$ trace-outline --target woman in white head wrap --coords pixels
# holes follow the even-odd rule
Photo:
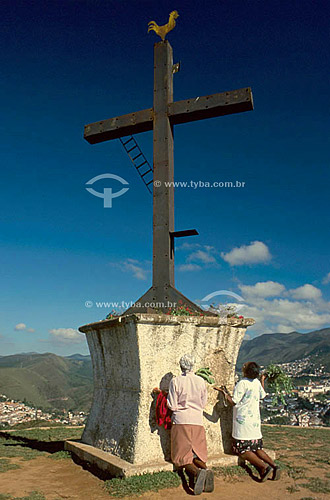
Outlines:
[[[203,410],[207,402],[207,390],[205,382],[202,378],[196,375],[192,372],[195,362],[194,356],[185,353],[180,359],[179,363],[182,371],[181,375],[172,379],[170,384],[168,398],[168,407],[173,411],[172,418],[171,441],[171,457],[173,462],[177,468],[182,470],[184,468],[189,477],[189,484],[194,490],[195,495],[201,494],[203,491],[213,491],[214,487],[213,472],[207,469],[206,463],[207,457],[207,449],[205,431],[203,424]]]

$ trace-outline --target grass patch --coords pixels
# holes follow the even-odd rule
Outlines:
[[[243,467],[239,466],[224,466],[220,467],[221,466],[212,468],[213,471],[216,476],[221,477],[226,481],[233,482],[239,481],[241,476],[246,476],[247,473]],[[252,467],[249,463],[249,467],[252,468]]]
[[[17,469],[21,468],[19,465],[10,463],[10,461],[9,460],[4,458],[0,458],[0,473],[5,472],[6,472],[9,470]],[[1,500],[1,497],[0,499]]]
[[[313,477],[308,480],[308,483],[300,484],[300,486],[308,489],[313,492],[318,493],[330,493],[330,481],[321,479],[322,478]]]
[[[20,497],[14,497],[13,500],[46,500],[46,497],[41,493],[37,491],[32,491],[28,496]]]
[[[55,428],[46,429],[38,428],[30,430],[18,430],[10,433],[15,437],[20,437],[46,442],[59,441],[63,441],[67,439],[80,439],[82,434],[83,430],[82,428],[71,428],[53,427]]]
[[[32,491],[28,496],[20,497],[13,497],[12,495],[6,494],[0,494],[0,500],[46,500],[46,497],[41,493],[37,491]]]
[[[286,488],[286,490],[291,494],[295,493],[300,491],[300,489],[295,485],[293,485]]]
[[[25,460],[30,460],[35,458],[39,456],[45,455],[47,453],[33,449],[32,449],[24,444],[18,440],[10,439],[6,440],[6,439],[0,437],[0,456],[3,457],[13,458],[16,457],[21,457]]]
[[[117,478],[105,481],[105,487],[109,494],[115,497],[122,497],[136,495],[140,495],[148,491],[157,491],[166,488],[172,488],[180,486],[181,482],[180,478],[176,473],[168,471],[164,471],[151,474],[148,473],[141,475],[134,476],[123,479]]]
[[[46,427],[67,427],[67,424],[65,424],[58,422],[51,422],[43,420],[36,419],[26,422],[21,422],[9,427],[9,430],[16,430],[32,428],[37,427],[35,428]]]
[[[329,457],[328,443],[330,436],[330,430],[327,428],[314,429],[297,427],[288,427],[282,428],[278,426],[262,426],[262,430],[264,439],[265,447],[269,448],[281,453],[281,458],[286,459],[286,452],[294,453],[293,457],[313,465],[317,465],[318,467],[325,468],[323,464],[327,465],[330,464]]]
[[[54,453],[53,453],[48,456],[48,458],[55,460],[67,459],[71,459],[71,453],[67,451],[59,451]]]
[[[307,469],[305,468],[293,466],[289,466],[287,470],[287,472],[288,476],[295,480],[306,478],[306,471]]]

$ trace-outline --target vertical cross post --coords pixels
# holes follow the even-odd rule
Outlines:
[[[173,131],[174,125],[219,116],[253,110],[253,101],[251,89],[247,88],[173,102],[173,58],[172,47],[166,39],[154,45],[154,88],[153,107],[125,115],[104,120],[86,125],[84,136],[89,143],[93,144],[147,131],[153,130],[153,263],[153,275],[152,286],[124,313],[129,314],[137,312],[149,312],[155,309],[165,311],[172,305],[182,304],[189,307],[193,310],[202,312],[202,309],[191,301],[174,287],[174,237],[189,236],[198,234],[196,230],[174,231],[174,144]]]
[[[173,125],[171,125],[168,113],[168,105],[173,102],[173,58],[172,47],[165,41],[154,44],[154,91],[153,110],[154,114],[153,137],[153,161],[154,175],[153,198],[153,288],[155,296],[163,299],[169,286],[174,286],[174,252],[172,247],[170,234],[174,231],[174,156]]]

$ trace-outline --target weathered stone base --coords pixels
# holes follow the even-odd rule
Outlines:
[[[95,467],[112,477],[128,477],[145,473],[151,473],[168,470],[173,472],[173,464],[168,462],[162,461],[155,463],[146,463],[142,465],[134,465],[111,454],[94,447],[78,441],[68,441],[65,442],[65,450],[70,452],[81,460]],[[239,465],[239,458],[234,455],[220,454],[218,455],[209,457],[208,462],[209,467]],[[270,450],[265,450],[274,461],[276,452]]]
[[[179,361],[180,355],[193,352],[196,359],[195,368],[210,367],[214,375],[217,384],[227,386],[229,390],[233,391],[236,359],[246,328],[254,323],[254,319],[244,319],[195,316],[170,316],[163,314],[132,314],[110,320],[106,320],[84,326],[78,329],[86,334],[93,364],[94,386],[93,402],[90,413],[82,438],[82,442],[105,452],[135,466],[143,467],[170,460],[170,431],[158,426],[155,417],[156,397],[153,388],[158,387],[167,392],[171,378],[180,374]],[[204,412],[204,425],[206,430],[208,453],[210,457],[231,452],[232,407],[224,406],[223,397],[208,385],[208,402]]]

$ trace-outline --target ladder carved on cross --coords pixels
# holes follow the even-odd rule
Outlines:
[[[174,231],[174,180],[173,129],[174,125],[241,112],[253,110],[253,101],[251,89],[247,88],[179,101],[173,102],[173,79],[174,69],[172,48],[168,41],[164,40],[154,45],[154,91],[153,108],[147,109],[89,124],[85,126],[84,138],[91,144],[125,137],[151,130],[153,130],[153,274],[152,285],[146,293],[127,310],[125,314],[136,312],[152,312],[151,304],[156,304],[154,309],[168,311],[168,303],[181,303],[196,311],[203,311],[174,287],[174,238],[198,234],[196,230]]]

